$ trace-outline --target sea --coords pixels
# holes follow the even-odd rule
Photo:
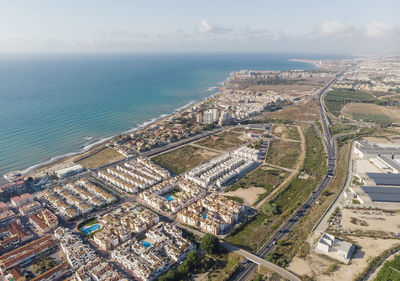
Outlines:
[[[307,63],[291,61],[292,58],[308,58],[300,54],[281,54],[207,53],[163,54],[119,54],[7,55],[0,55],[0,175],[11,170],[20,170],[26,172],[40,164],[55,160],[60,157],[86,150],[100,141],[147,124],[159,118],[175,112],[185,106],[215,94],[218,86],[222,85],[232,72],[245,69],[258,70],[312,69],[316,66]]]

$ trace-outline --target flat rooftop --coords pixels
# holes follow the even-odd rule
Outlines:
[[[369,197],[372,202],[393,202],[400,203],[400,188],[394,187],[371,186],[370,186],[360,186],[361,190]]]
[[[387,185],[396,186],[400,186],[400,174],[382,173],[366,173],[366,176],[376,185],[382,185],[389,186]]]

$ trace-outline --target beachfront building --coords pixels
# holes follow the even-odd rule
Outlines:
[[[12,196],[13,196],[24,193],[27,189],[24,180],[17,180],[19,181],[15,181],[2,185],[0,185],[0,199],[5,200],[6,200]]]
[[[187,240],[182,237],[182,231],[176,227],[172,225],[161,222],[146,232],[146,239],[150,240],[152,243],[145,241],[140,242],[133,238],[112,251],[111,256],[114,260],[120,263],[136,277],[146,281],[154,280],[169,269],[174,264],[181,261],[186,257],[188,252],[193,249],[193,245]]]
[[[244,205],[220,195],[211,194],[206,197],[191,205],[177,214],[177,219],[184,224],[198,228],[206,232],[216,235],[226,233],[226,231],[239,222],[246,214],[246,208]]]
[[[204,110],[203,117],[203,122],[206,124],[212,124],[218,121],[219,115],[218,109],[210,109],[205,111]]]
[[[153,186],[147,190],[139,194],[139,198],[144,204],[157,211],[162,212],[168,211],[175,213],[181,210],[189,205],[206,196],[206,190],[202,188],[196,184],[190,181],[186,180],[182,180],[177,177],[171,178]]]
[[[231,152],[226,153],[203,164],[191,170],[185,174],[185,178],[203,187],[212,186],[214,185],[220,187],[234,177],[244,173],[250,169],[258,159],[259,150],[243,146]]]

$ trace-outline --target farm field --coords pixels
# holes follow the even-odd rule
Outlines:
[[[219,150],[226,150],[244,144],[246,141],[241,138],[242,135],[238,133],[230,132],[224,132],[222,133],[217,135],[211,136],[208,137],[195,143],[196,144],[201,146]]]
[[[324,98],[325,104],[330,113],[338,117],[341,113],[342,108],[348,103],[373,103],[376,99],[370,94],[365,92],[359,91],[353,91],[346,89],[334,89],[326,94]]]
[[[397,255],[390,261],[385,262],[383,266],[379,272],[374,280],[379,281],[396,280],[400,280],[400,271],[398,270],[400,267],[400,255]]]
[[[152,160],[161,166],[176,174],[179,174],[189,170],[213,158],[217,157],[220,153],[199,148],[188,145],[180,148],[152,158]]]
[[[388,116],[380,114],[362,113],[353,113],[352,116],[354,120],[368,122],[372,122],[377,124],[381,126],[382,127],[387,127],[391,125],[392,123],[392,121]]]
[[[389,107],[381,106],[373,104],[366,104],[350,103],[343,107],[342,112],[345,117],[348,118],[352,119],[352,114],[355,113],[365,113],[381,115],[385,115],[389,118],[395,122],[400,122],[400,108],[394,107]]]
[[[297,142],[278,140],[273,140],[270,144],[267,154],[266,159],[266,163],[282,167],[291,169],[295,167],[299,156],[301,152],[301,143]]]

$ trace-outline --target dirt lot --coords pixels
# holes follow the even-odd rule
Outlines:
[[[110,147],[100,151],[92,156],[81,161],[78,161],[77,164],[79,164],[86,168],[91,169],[97,168],[106,164],[120,160],[124,159],[125,157],[121,154]]]
[[[251,205],[253,205],[258,199],[260,194],[261,194],[265,193],[265,189],[260,187],[249,187],[251,188],[243,189],[237,189],[237,190],[224,193],[224,195],[230,196],[234,196],[242,198],[243,200]]]
[[[196,142],[196,144],[201,146],[219,150],[226,150],[244,144],[246,141],[243,134],[232,132],[223,132],[223,133],[216,135],[208,137],[200,141]]]
[[[274,125],[272,134],[280,138],[295,140],[300,140],[300,137],[297,129],[296,126],[282,125]]]
[[[160,165],[172,172],[178,174],[189,170],[219,155],[219,153],[205,149],[199,148],[188,145],[180,148],[152,158],[156,162]]]
[[[357,237],[349,237],[362,248],[356,250],[349,265],[340,264],[335,261],[316,254],[313,251],[304,258],[295,257],[290,265],[288,269],[299,275],[312,277],[316,280],[320,281],[351,280],[366,268],[370,259],[381,254],[385,250],[394,246],[400,244],[400,241],[395,239],[376,239],[364,237],[363,238]],[[314,242],[319,237],[315,235],[309,238],[309,242]]]
[[[352,103],[345,105],[342,110],[343,115],[347,118],[352,119],[352,113],[362,113],[381,114],[386,115],[390,118],[395,122],[400,122],[400,108],[387,106],[387,107],[383,106],[379,106],[375,104],[357,103]]]
[[[317,102],[314,99],[309,101],[305,101],[292,106],[285,107],[283,110],[272,112],[268,112],[263,115],[263,117],[271,119],[278,119],[296,121],[318,121],[320,118]]]
[[[370,230],[381,231],[387,231],[400,232],[400,213],[395,213],[387,212],[376,210],[369,210],[345,209],[341,209],[342,218],[341,222],[343,229],[348,230],[361,230],[366,231]]]
[[[298,158],[301,152],[301,146],[300,142],[296,142],[279,140],[272,141],[268,150],[266,159],[266,163],[286,168],[293,168],[297,165]]]

